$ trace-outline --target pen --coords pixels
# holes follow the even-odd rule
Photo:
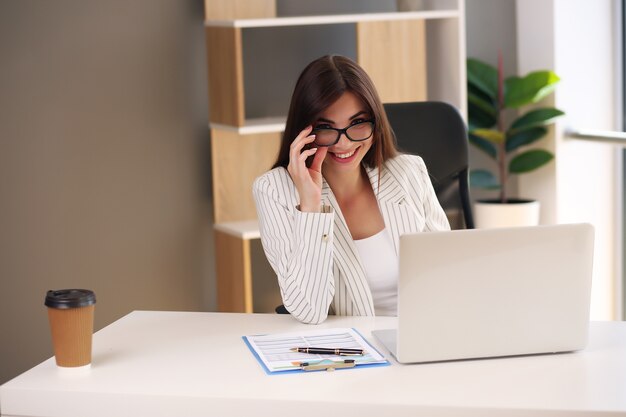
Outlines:
[[[363,355],[365,350],[361,349],[335,348],[328,348],[306,347],[297,347],[289,349],[294,352],[313,354],[324,354],[345,356],[348,355]]]
[[[336,362],[329,360],[324,360],[317,362],[311,362],[313,363],[306,362],[300,363],[301,369],[305,371],[318,371],[320,370],[333,371],[336,369],[347,368],[351,368],[355,366],[355,359],[347,359],[340,362]]]

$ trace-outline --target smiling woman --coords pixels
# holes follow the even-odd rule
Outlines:
[[[343,56],[324,56],[310,63],[301,74],[296,84],[278,157],[273,169],[255,180],[253,189],[259,220],[262,244],[269,262],[276,273],[285,307],[298,320],[309,323],[321,323],[330,312],[339,315],[395,315],[397,310],[397,260],[399,235],[406,233],[449,229],[448,221],[436,197],[425,166],[420,157],[400,154],[395,145],[395,140],[378,94],[370,78],[358,64]]]

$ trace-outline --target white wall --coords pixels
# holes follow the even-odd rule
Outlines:
[[[567,114],[556,125],[551,134],[542,144],[556,153],[555,161],[544,168],[520,177],[518,185],[521,195],[539,199],[542,205],[541,217],[544,224],[553,223],[591,222],[596,228],[596,248],[594,256],[594,274],[592,288],[592,319],[616,319],[618,309],[615,290],[618,279],[617,257],[618,221],[618,167],[615,148],[611,145],[592,143],[572,139],[567,136],[568,129],[620,130],[615,105],[617,60],[615,54],[614,0],[517,0],[518,70],[522,74],[539,69],[553,69],[562,79],[550,101]]]

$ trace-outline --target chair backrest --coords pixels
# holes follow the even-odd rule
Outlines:
[[[451,105],[443,102],[429,101],[427,102],[389,103],[383,104],[390,123],[395,135],[399,149],[404,152],[418,155],[422,157],[428,169],[437,196],[444,210],[462,210],[464,228],[474,228],[469,192],[468,173],[468,144],[467,129],[464,121],[457,109]]]

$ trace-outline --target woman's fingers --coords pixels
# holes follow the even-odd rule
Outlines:
[[[296,160],[291,160],[288,166],[288,170],[293,178],[300,178],[302,182],[310,178],[309,170],[306,166],[306,160],[317,152],[317,148],[312,148],[303,151],[298,155]]]
[[[312,132],[312,127],[308,126],[299,133],[290,146],[290,160],[287,169],[298,191],[300,198],[300,208],[304,211],[315,211],[319,210],[321,194],[322,177],[320,172],[321,162],[325,157],[327,150],[324,148],[320,149],[311,144],[315,141],[315,136]],[[316,169],[307,168],[306,160],[312,156]]]
[[[289,172],[296,175],[301,175],[307,172],[306,161],[307,158],[315,153],[315,149],[305,149],[306,146],[315,140],[315,135],[310,135],[313,126],[308,126],[299,133],[290,146],[290,160],[288,168]]]
[[[322,163],[326,156],[328,151],[328,147],[319,147],[321,148],[316,148],[317,152],[315,152],[315,155],[311,164],[310,169],[311,169],[317,172],[321,172],[321,167]]]
[[[305,150],[300,153],[299,160],[304,162],[309,157],[315,154],[318,150],[318,148],[311,148],[306,150]]]
[[[315,136],[310,134],[312,130],[312,126],[308,126],[300,132],[293,141],[290,146],[290,152],[292,157],[297,155],[301,151],[305,145],[314,141]]]

